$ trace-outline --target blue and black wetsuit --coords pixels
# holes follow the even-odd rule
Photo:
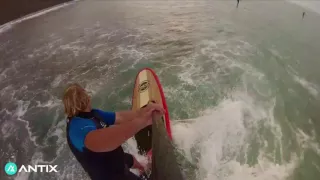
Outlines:
[[[67,128],[67,138],[68,144],[72,152],[92,180],[140,180],[140,178],[136,176],[128,170],[133,166],[133,156],[124,152],[121,146],[112,151],[108,152],[94,152],[85,147],[84,141],[87,134],[91,131],[102,128],[106,128],[111,125],[115,123],[115,112],[106,112],[94,109],[90,112],[81,112],[77,117],[73,117],[68,119]]]

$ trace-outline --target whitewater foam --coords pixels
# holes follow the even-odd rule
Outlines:
[[[15,112],[15,114],[18,118],[23,116],[27,111],[30,104],[30,101],[26,101],[18,100],[17,103],[18,106]]]
[[[61,105],[61,100],[59,100],[59,99],[55,97],[50,97],[52,98],[47,101],[43,103],[39,102],[41,101],[36,101],[37,105],[36,107],[48,107],[50,109],[57,106]]]
[[[25,101],[19,100],[16,102],[18,106],[15,111],[13,115],[16,119],[17,120],[21,122],[25,123],[25,127],[28,133],[29,138],[33,143],[35,146],[39,146],[40,148],[39,144],[36,143],[36,137],[32,135],[32,133],[29,121],[23,119],[23,117],[28,110],[30,103],[30,101]]]
[[[91,49],[82,45],[73,43],[68,43],[70,44],[61,45],[59,48],[62,50],[66,51],[70,51],[75,55],[73,56],[77,57],[82,53],[80,52],[87,51],[89,49]]]
[[[58,87],[61,82],[64,78],[63,79],[63,75],[59,74],[60,75],[57,75],[51,84],[51,87],[55,88]]]
[[[197,118],[173,123],[173,136],[178,148],[182,150],[186,158],[197,166],[197,179],[201,180],[224,179],[230,180],[239,179],[252,179],[256,180],[283,179],[289,175],[296,165],[296,161],[292,161],[287,164],[278,165],[265,158],[263,147],[259,151],[259,155],[257,159],[258,163],[252,166],[247,165],[249,141],[250,137],[258,136],[256,129],[259,122],[267,123],[275,129],[275,135],[281,136],[281,132],[273,117],[273,109],[275,104],[274,100],[268,108],[259,105],[248,94],[241,92],[236,92],[228,99],[222,100],[217,107],[205,111]],[[239,162],[238,158],[243,155],[244,150],[245,163]],[[258,139],[263,142],[263,139]]]
[[[72,4],[78,0],[74,0],[74,1],[57,5],[40,11],[30,14],[16,20],[14,20],[0,26],[0,34],[5,32],[9,30],[15,26],[15,25],[24,21],[32,19],[48,13],[65,7]]]
[[[301,77],[299,77],[295,75],[293,75],[295,81],[297,82],[306,89],[307,89],[309,93],[315,97],[317,97],[319,93],[318,90],[319,88],[314,84],[310,82],[309,82]]]
[[[199,52],[195,52],[190,56],[188,58],[182,59],[179,65],[183,67],[183,71],[178,73],[179,79],[190,85],[208,84],[215,84],[219,83],[220,77],[230,74],[232,69],[239,68],[245,71],[244,73],[256,76],[262,78],[263,74],[259,72],[254,68],[252,66],[241,60],[241,57],[247,56],[254,48],[247,42],[243,41],[238,37],[234,37],[226,41],[224,40],[204,40],[197,44],[197,49],[199,49]],[[211,66],[211,69],[207,68]]]
[[[13,122],[11,122],[7,121],[3,123],[1,129],[1,136],[4,140],[6,139],[16,132],[17,129],[16,128]]]
[[[128,139],[123,146],[124,151],[131,154],[132,155],[136,158],[138,162],[140,162],[143,167],[146,168],[147,168],[148,163],[148,159],[147,156],[141,155],[140,155],[137,147],[137,143],[134,137]],[[131,169],[129,170],[137,175],[139,175],[139,171],[134,169]]]

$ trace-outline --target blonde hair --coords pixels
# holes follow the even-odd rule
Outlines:
[[[76,116],[80,113],[79,112],[86,110],[86,109],[90,104],[90,98],[85,89],[80,86],[81,85],[74,83],[76,84],[71,84],[65,91],[63,99],[63,101],[65,112],[69,118],[72,117]]]

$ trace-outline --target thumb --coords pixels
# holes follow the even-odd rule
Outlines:
[[[151,116],[153,112],[155,109],[156,108],[152,108],[148,109],[146,113],[148,113],[146,114]]]

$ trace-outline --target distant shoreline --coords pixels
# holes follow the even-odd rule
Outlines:
[[[6,23],[11,21],[22,17],[28,14],[33,13],[40,10],[62,3],[70,1],[71,0],[2,0],[4,1],[0,1],[0,26]]]

